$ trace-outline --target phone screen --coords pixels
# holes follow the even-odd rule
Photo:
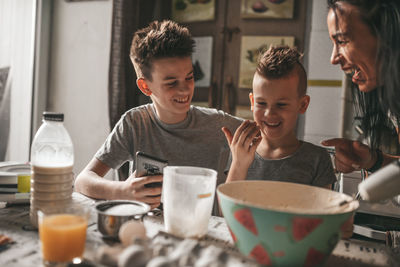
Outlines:
[[[167,160],[160,159],[150,155],[146,154],[140,151],[136,153],[136,159],[135,163],[136,169],[136,174],[138,177],[147,176],[158,175],[162,174],[163,170],[163,168],[167,166],[168,164]],[[158,187],[162,185],[162,183],[160,182],[157,182],[148,184],[144,185],[147,187]]]

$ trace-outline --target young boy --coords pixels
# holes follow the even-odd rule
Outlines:
[[[227,125],[231,130],[235,130],[243,120],[213,109],[191,106],[194,89],[193,70],[191,57],[194,47],[194,42],[187,28],[182,27],[172,21],[153,22],[147,27],[136,32],[133,39],[130,56],[137,75],[137,84],[142,93],[150,97],[153,103],[133,108],[125,113],[107,138],[105,142],[82,172],[78,176],[75,182],[75,190],[93,198],[110,199],[130,199],[137,200],[147,203],[153,208],[159,206],[160,200],[161,187],[149,188],[144,185],[162,181],[162,175],[148,176],[137,178],[134,172],[124,181],[110,181],[102,178],[111,168],[117,169],[126,161],[134,161],[136,152],[140,151],[168,161],[169,165],[197,166],[215,169],[221,174],[218,179],[219,183],[226,181],[223,172],[229,153],[229,148],[224,136],[220,130],[223,125]]]
[[[336,180],[329,155],[325,149],[307,142],[301,141],[296,138],[295,129],[298,115],[305,113],[309,104],[310,98],[306,93],[307,81],[306,73],[300,61],[301,56],[297,50],[286,46],[280,47],[270,47],[260,58],[253,81],[253,93],[249,94],[255,122],[245,121],[238,128],[233,137],[228,128],[222,128],[231,147],[232,160],[226,182],[238,180],[274,180],[306,184],[330,188]]]

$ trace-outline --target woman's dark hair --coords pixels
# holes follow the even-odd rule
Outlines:
[[[337,12],[341,13],[341,7],[340,3],[347,3],[354,6],[358,9],[362,20],[369,28],[371,32],[377,39],[377,45],[378,49],[377,56],[377,82],[378,86],[375,90],[366,93],[359,90],[357,85],[352,83],[352,91],[354,100],[356,104],[356,113],[361,119],[361,125],[373,148],[379,147],[383,142],[384,134],[389,128],[393,129],[393,119],[399,126],[400,116],[400,0],[328,0],[328,8],[333,10],[336,14]],[[392,116],[392,120],[388,117],[388,113]]]

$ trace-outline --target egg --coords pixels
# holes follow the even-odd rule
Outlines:
[[[121,225],[118,236],[121,242],[124,246],[128,246],[132,244],[133,241],[137,238],[143,239],[143,240],[147,238],[146,234],[146,230],[144,226],[140,221],[130,220]]]
[[[149,262],[148,262],[146,267],[172,267],[177,265],[176,262],[171,261],[168,257],[160,256],[152,258]]]
[[[132,245],[128,247],[124,249],[124,250],[120,255],[118,259],[118,267],[122,267],[141,266],[145,266],[147,262],[151,259],[151,253],[144,248],[144,247],[137,245]]]

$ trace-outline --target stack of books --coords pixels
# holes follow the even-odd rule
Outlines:
[[[0,193],[1,195],[6,194],[10,194],[17,193],[18,191],[18,175],[17,173],[7,172],[1,172],[0,170]]]
[[[22,176],[26,177],[26,176],[30,175],[30,166],[28,163],[14,162],[0,162],[0,202],[15,203],[29,203],[30,196],[30,192],[19,192],[19,191],[18,182],[18,176]]]

